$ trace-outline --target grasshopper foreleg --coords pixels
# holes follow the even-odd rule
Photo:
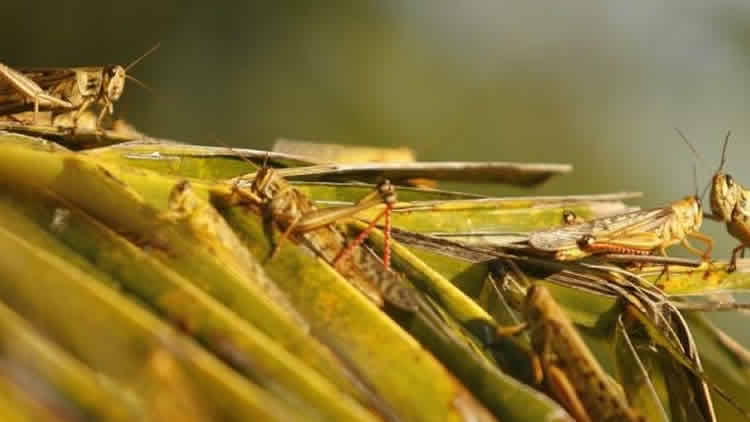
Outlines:
[[[744,254],[746,246],[744,243],[742,243],[732,250],[732,254],[729,265],[728,264],[727,271],[731,273],[735,271],[736,270],[736,266],[737,256],[739,253],[744,259]]]
[[[281,247],[284,240],[288,238],[301,219],[301,216],[297,216],[288,226],[274,246],[274,247],[270,254],[269,253],[268,261],[272,260],[278,253]]]

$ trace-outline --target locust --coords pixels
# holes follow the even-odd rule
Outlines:
[[[106,114],[112,115],[114,110],[113,104],[122,96],[126,78],[140,83],[126,72],[158,48],[159,43],[126,66],[114,65],[95,67],[47,68],[26,68],[14,69],[0,62],[0,83],[0,114],[5,115],[25,112],[30,110],[34,110],[34,123],[40,109],[52,110],[56,113],[74,112],[72,120],[76,121],[90,106],[97,104],[102,107],[97,119],[97,128],[101,125],[102,120]]]
[[[634,211],[614,216],[596,219],[581,223],[566,225],[552,229],[534,232],[529,236],[528,243],[534,251],[552,255],[556,260],[577,260],[591,255],[608,253],[634,255],[650,255],[656,252],[667,257],[666,248],[679,243],[703,259],[708,260],[714,243],[710,237],[699,232],[703,219],[703,213],[700,197],[688,196],[665,207]],[[705,250],[699,250],[690,244],[688,237],[700,240],[706,244]]]
[[[500,334],[504,335],[516,333],[528,329],[531,337],[531,345],[543,377],[550,391],[578,422],[646,422],[642,415],[629,405],[622,391],[601,367],[576,330],[571,322],[546,288],[538,284],[532,284],[528,289],[523,306],[524,323],[517,326],[500,328]]]
[[[672,358],[689,372],[693,389],[690,400],[694,400],[705,421],[713,422],[717,420],[711,395],[709,390],[713,390],[746,419],[750,421],[750,413],[722,388],[708,378],[703,368],[697,346],[686,320],[682,314],[681,309],[697,311],[719,311],[746,308],[746,304],[734,304],[726,303],[716,304],[706,303],[694,306],[686,305],[675,301],[660,290],[646,287],[638,275],[624,270],[615,272],[601,268],[570,267],[570,270],[557,272],[544,280],[565,286],[589,290],[617,297],[623,304],[628,325],[638,322],[645,328],[651,341],[669,354]]]
[[[623,302],[629,324],[639,322],[645,327],[652,342],[664,350],[690,373],[692,392],[689,400],[694,400],[705,421],[716,421],[714,406],[709,390],[713,390],[740,413],[750,420],[748,411],[735,400],[725,391],[710,380],[704,371],[696,345],[686,321],[680,312],[682,308],[697,311],[713,311],[745,308],[745,304],[702,304],[698,306],[689,306],[676,302],[659,290],[646,287],[638,275],[625,270],[614,271],[602,267],[596,268],[588,267],[581,263],[561,263],[551,276],[545,277],[545,281],[568,287],[616,297]],[[536,267],[539,263],[524,260],[517,263],[527,270]],[[512,333],[525,327],[521,325],[500,329],[499,334]],[[495,264],[492,270],[504,275],[507,271],[504,266]],[[533,328],[527,316],[527,328]],[[518,268],[516,274],[522,274]],[[524,309],[524,315],[529,312]],[[525,302],[529,300],[528,295]]]
[[[714,240],[699,231],[703,221],[703,208],[696,183],[696,191],[694,195],[685,197],[664,207],[645,210],[639,210],[576,224],[576,217],[565,216],[565,223],[571,223],[558,228],[534,232],[529,237],[528,244],[533,251],[550,254],[557,260],[577,260],[594,254],[649,255],[656,253],[666,257],[666,248],[676,244],[681,244],[689,251],[700,257],[702,261],[709,261]],[[690,237],[701,241],[706,245],[704,250],[697,249],[688,241]]]
[[[311,200],[291,185],[273,169],[264,165],[256,174],[249,186],[243,178],[236,179],[229,193],[222,189],[212,191],[212,197],[228,205],[250,205],[260,208],[265,217],[276,224],[282,231],[281,239],[277,243],[269,258],[277,253],[284,239],[294,237],[335,268],[377,306],[383,306],[384,301],[404,310],[415,311],[417,306],[416,291],[405,283],[398,274],[390,270],[390,236],[389,231],[390,213],[396,201],[395,189],[387,180],[380,183],[376,189],[352,206],[322,209],[318,209]],[[347,243],[347,236],[333,225],[336,221],[354,216],[363,210],[385,204],[383,211],[351,242]],[[357,248],[375,224],[385,217],[385,249],[382,263],[369,249]]]
[[[729,273],[736,269],[736,261],[740,253],[744,258],[744,250],[750,243],[750,192],[734,180],[731,176],[723,171],[726,160],[726,152],[731,132],[728,132],[723,143],[720,165],[712,177],[710,199],[712,214],[710,218],[725,223],[728,232],[741,243],[732,250],[732,254],[728,268]],[[688,142],[689,147],[695,151]]]
[[[738,254],[744,256],[744,250],[750,243],[750,191],[735,181],[733,177],[723,171],[727,160],[726,153],[731,131],[728,131],[723,142],[721,158],[718,169],[714,172],[710,184],[711,188],[710,201],[712,214],[706,218],[725,223],[728,233],[741,242],[732,251],[732,255],[727,269],[730,273],[736,270],[736,265]],[[678,130],[681,137],[697,157],[701,158],[697,151],[684,135]]]

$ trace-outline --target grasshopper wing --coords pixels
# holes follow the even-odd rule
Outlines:
[[[535,232],[530,235],[528,242],[533,248],[543,251],[553,252],[566,249],[576,248],[578,240],[585,235],[592,235],[598,240],[616,241],[619,237],[626,237],[630,234],[641,232],[656,232],[674,211],[670,207],[645,210],[640,210],[609,217],[601,218],[578,224]]]
[[[19,68],[19,72],[36,83],[41,87],[46,90],[58,85],[64,81],[75,80],[76,75],[74,70],[69,68]]]

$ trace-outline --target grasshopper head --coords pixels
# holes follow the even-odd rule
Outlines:
[[[691,213],[693,217],[693,227],[698,230],[702,224],[703,218],[703,212],[702,199],[697,195],[695,195],[691,197],[692,199],[692,211]]]
[[[731,132],[728,132],[723,143],[721,159],[719,167],[712,178],[711,189],[711,208],[714,215],[724,221],[730,221],[732,217],[732,211],[742,195],[744,189],[734,181],[732,177],[722,171],[726,163],[727,159],[726,152]]]
[[[697,195],[690,195],[692,196],[687,196],[680,200],[672,203],[671,208],[677,216],[680,223],[683,227],[688,227],[692,230],[698,230],[702,224],[703,218],[703,208],[701,198]]]
[[[123,93],[126,76],[126,71],[121,65],[113,65],[106,68],[105,67],[103,84],[104,94],[110,101],[117,101]]]
[[[396,193],[395,188],[387,179],[378,184],[378,190],[381,197],[385,203],[391,206],[397,202],[397,197]]]
[[[278,184],[274,182],[277,176],[276,172],[270,167],[262,166],[257,172],[255,178],[252,183],[251,188],[264,202],[272,199],[276,195],[278,188]]]
[[[562,216],[562,220],[564,225],[571,225],[576,224],[583,221],[579,218],[574,211],[568,210],[564,210]]]
[[[732,177],[720,171],[713,175],[711,193],[711,208],[714,215],[728,222],[731,218],[731,213],[740,197],[741,187],[735,183]]]

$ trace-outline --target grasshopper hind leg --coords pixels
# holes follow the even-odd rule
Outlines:
[[[358,236],[348,245],[339,252],[332,262],[333,267],[345,257],[349,255],[352,251],[364,241],[375,226],[382,218],[385,218],[384,242],[383,261],[383,265],[386,269],[390,269],[390,233],[391,225],[390,214],[393,208],[391,204],[386,204],[386,208],[376,217],[372,220],[364,230],[360,232]]]
[[[664,277],[664,281],[668,281],[672,278],[669,269],[669,264],[665,263],[664,262],[662,271],[653,283],[659,288],[662,289],[664,288],[664,284],[662,281],[662,277]],[[659,247],[659,253],[661,256],[668,257],[664,246],[663,245]]]
[[[727,272],[731,273],[736,271],[736,263],[738,254],[743,258],[744,258],[746,246],[744,243],[742,243],[732,250],[732,255],[729,264],[727,268]]]
[[[550,391],[556,398],[574,418],[577,422],[593,422],[585,408],[578,394],[566,374],[561,369],[553,365],[547,368],[546,373],[546,383]]]

